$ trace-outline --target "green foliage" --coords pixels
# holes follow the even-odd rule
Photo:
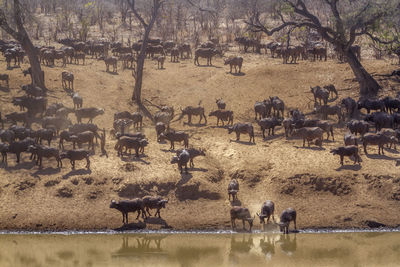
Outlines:
[[[289,15],[293,15],[294,13],[294,8],[292,6],[285,2],[283,2],[279,7],[279,9],[282,14]]]

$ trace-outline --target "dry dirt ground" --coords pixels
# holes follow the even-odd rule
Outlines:
[[[339,99],[350,96],[358,99],[358,88],[348,64],[340,64],[333,60],[326,62],[301,61],[297,64],[282,65],[282,60],[263,55],[245,54],[244,59],[243,75],[230,75],[221,58],[215,58],[213,67],[195,66],[192,60],[182,60],[178,63],[166,62],[164,70],[157,70],[156,61],[147,60],[145,68],[143,97],[158,105],[173,105],[175,110],[188,105],[203,105],[207,113],[216,109],[215,99],[221,97],[227,102],[227,108],[234,111],[234,122],[252,121],[256,130],[256,145],[247,143],[249,136],[242,136],[241,142],[236,142],[234,134],[229,136],[225,128],[216,126],[216,118],[208,118],[207,125],[184,125],[186,119],[173,123],[172,128],[190,133],[190,146],[205,149],[206,157],[195,158],[195,168],[187,175],[180,175],[176,165],[171,165],[170,160],[174,153],[168,150],[170,145],[157,143],[154,127],[149,120],[145,120],[143,130],[150,142],[143,156],[138,159],[131,157],[118,158],[114,150],[115,140],[108,135],[107,146],[109,157],[100,157],[100,147],[91,158],[91,170],[84,169],[84,162],[77,162],[77,170],[72,171],[69,162],[65,160],[63,169],[57,169],[55,160],[45,160],[42,171],[29,160],[29,154],[24,154],[21,164],[16,164],[14,155],[9,156],[9,164],[0,167],[0,229],[11,230],[115,229],[122,226],[122,216],[117,210],[108,208],[112,199],[126,199],[148,195],[160,195],[169,199],[167,209],[161,211],[162,219],[135,220],[136,215],[130,215],[130,227],[144,227],[155,229],[166,226],[175,229],[230,229],[229,210],[232,204],[228,201],[227,186],[231,178],[237,178],[240,184],[239,203],[255,214],[266,199],[275,201],[276,219],[284,208],[293,207],[298,211],[298,228],[312,228],[331,227],[338,228],[367,227],[367,221],[376,221],[391,227],[400,226],[400,169],[394,165],[400,156],[396,150],[387,150],[384,156],[377,155],[377,147],[372,147],[368,156],[361,152],[363,163],[359,166],[346,159],[345,166],[340,167],[339,158],[330,154],[330,149],[342,145],[345,126],[340,124],[335,130],[335,141],[324,141],[322,150],[314,146],[303,148],[301,140],[285,138],[283,128],[278,127],[275,136],[263,140],[260,130],[254,120],[253,104],[275,94],[285,101],[287,109],[297,107],[307,113],[312,109],[310,86],[333,83],[339,90]],[[133,81],[130,70],[122,70],[120,64],[118,74],[106,73],[104,62],[89,58],[85,66],[69,65],[65,68],[75,73],[75,88],[84,99],[84,107],[105,107],[105,115],[96,118],[95,123],[108,131],[112,128],[113,114],[118,111],[137,111],[130,101]],[[2,115],[18,109],[10,104],[12,97],[22,95],[20,86],[30,82],[29,77],[24,77],[20,69],[7,70],[2,57],[0,72],[11,74],[10,92],[3,88],[0,93]],[[72,100],[61,87],[61,62],[57,62],[55,67],[44,67],[49,94],[49,103],[60,102],[72,108]],[[386,74],[397,68],[389,62],[365,59],[363,63],[370,73]],[[399,88],[398,80],[381,80],[385,94],[393,95]],[[76,123],[76,117],[71,113],[70,119]],[[254,229],[260,228],[257,219]],[[58,140],[54,140],[52,146],[58,145]]]

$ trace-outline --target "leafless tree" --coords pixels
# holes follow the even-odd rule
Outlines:
[[[6,15],[7,10],[3,8],[0,9],[0,27],[11,36],[20,43],[22,47],[25,51],[29,59],[31,67],[32,73],[32,79],[35,84],[40,87],[44,90],[46,90],[43,73],[38,58],[36,50],[24,26],[24,15],[21,9],[21,5],[19,0],[13,0],[13,8],[12,15],[16,28],[15,29],[11,26],[7,20]]]
[[[139,107],[145,114],[147,116],[152,119],[152,115],[148,111],[142,103],[142,92],[143,76],[143,72],[146,55],[146,50],[150,36],[150,33],[159,14],[160,9],[165,1],[163,0],[153,0],[152,2],[151,10],[148,21],[145,21],[144,17],[137,8],[135,0],[126,0],[132,12],[140,23],[141,27],[145,30],[142,39],[142,45],[139,53],[137,59],[137,66],[134,73],[135,82],[132,100],[136,102]]]
[[[253,13],[249,18],[247,22],[251,31],[258,32],[263,32],[270,36],[277,32],[290,28],[297,28],[306,27],[316,30],[321,36],[325,40],[333,45],[339,52],[346,56],[348,62],[360,86],[360,93],[363,95],[376,95],[380,86],[372,76],[368,73],[352,51],[351,47],[354,43],[357,37],[366,36],[376,41],[385,42],[377,37],[376,25],[382,23],[384,19],[400,12],[398,0],[383,0],[378,2],[371,0],[356,0],[352,1],[332,0],[320,0],[316,1],[306,0],[276,0],[272,1],[262,0],[258,0],[259,3],[271,2],[275,7],[275,14],[280,20],[280,24],[269,28],[263,20],[264,15],[259,10],[255,9]]]

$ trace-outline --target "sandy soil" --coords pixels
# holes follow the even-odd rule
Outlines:
[[[201,101],[207,112],[216,109],[215,99],[221,97],[227,102],[227,108],[234,111],[235,122],[253,121],[256,129],[256,145],[248,144],[248,136],[243,136],[241,142],[236,142],[233,134],[229,136],[226,129],[217,126],[215,118],[209,118],[207,125],[185,125],[186,118],[173,124],[174,129],[187,131],[190,135],[190,146],[205,149],[207,157],[195,158],[195,166],[188,175],[180,175],[176,166],[169,163],[174,153],[168,150],[170,145],[156,143],[154,127],[149,120],[145,120],[143,131],[150,141],[144,155],[138,159],[131,157],[118,158],[114,149],[115,140],[108,137],[107,149],[110,158],[100,157],[100,147],[91,158],[91,170],[84,169],[84,162],[78,162],[76,171],[72,171],[68,161],[64,161],[64,167],[57,170],[55,160],[44,160],[44,167],[41,171],[29,159],[29,155],[25,153],[21,164],[16,165],[14,156],[10,155],[8,166],[0,165],[0,229],[54,230],[77,229],[112,229],[121,227],[121,213],[108,207],[111,199],[127,199],[151,194],[164,196],[169,202],[160,220],[154,218],[137,223],[135,214],[130,216],[131,227],[146,227],[153,230],[167,225],[175,229],[224,229],[230,227],[229,210],[232,204],[228,201],[226,188],[231,178],[238,178],[240,185],[239,202],[254,214],[266,199],[275,201],[276,217],[287,207],[294,207],[298,212],[298,227],[303,228],[333,227],[338,228],[367,227],[367,221],[376,221],[392,227],[400,225],[400,189],[399,168],[394,163],[400,156],[396,150],[387,150],[384,157],[377,155],[377,148],[370,148],[370,155],[361,154],[362,166],[353,166],[351,161],[347,159],[344,166],[340,167],[339,158],[330,155],[330,149],[343,144],[344,125],[338,125],[335,131],[335,141],[325,141],[322,148],[303,148],[301,140],[285,139],[283,128],[278,127],[275,136],[263,140],[260,130],[254,121],[253,105],[257,101],[276,95],[283,99],[289,108],[297,107],[307,113],[312,109],[310,86],[333,83],[339,90],[339,99],[348,96],[358,98],[358,89],[348,65],[331,60],[327,62],[305,62],[283,65],[280,59],[272,59],[264,55],[246,54],[242,75],[230,75],[228,66],[224,66],[221,58],[216,58],[212,67],[196,67],[191,60],[182,60],[178,63],[166,62],[164,70],[157,70],[155,61],[148,60],[146,64],[143,97],[156,104],[173,105],[176,110],[187,105],[196,105]],[[95,119],[95,123],[109,131],[112,127],[113,114],[117,111],[137,111],[130,101],[133,81],[130,71],[119,68],[118,75],[106,73],[104,62],[88,58],[86,66],[68,65],[66,69],[74,72],[76,90],[84,97],[84,107],[105,107],[106,114]],[[4,89],[0,90],[1,114],[19,110],[10,104],[12,97],[22,95],[20,85],[30,82],[29,77],[24,77],[20,69],[6,70],[3,58],[0,71],[11,75],[10,92]],[[60,102],[72,107],[72,100],[61,87],[61,62],[57,62],[55,68],[44,67],[49,94],[49,103]],[[395,67],[388,62],[366,59],[363,63],[370,72],[377,74],[389,74]],[[382,94],[394,94],[400,87],[396,80],[380,80],[384,88]],[[76,123],[76,117],[71,113],[70,119]],[[56,146],[58,141],[54,140],[51,145]],[[260,226],[256,220],[255,229]]]

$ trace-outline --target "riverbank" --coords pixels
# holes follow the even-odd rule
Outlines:
[[[208,125],[186,125],[187,118],[173,123],[172,128],[186,131],[190,137],[190,146],[205,150],[206,156],[195,158],[195,166],[188,175],[180,175],[175,165],[169,164],[174,152],[170,151],[167,143],[157,143],[154,128],[150,121],[145,120],[143,131],[150,141],[144,156],[118,158],[114,149],[115,141],[108,134],[112,128],[113,113],[124,110],[137,111],[130,101],[132,79],[130,71],[122,71],[117,75],[106,74],[103,62],[89,59],[86,66],[68,65],[67,69],[75,73],[75,88],[84,99],[85,107],[105,107],[106,113],[93,121],[100,127],[106,129],[108,158],[100,155],[100,146],[91,157],[91,169],[86,171],[84,162],[77,162],[77,169],[72,171],[68,161],[64,161],[64,168],[58,169],[54,160],[43,159],[44,168],[40,170],[24,153],[20,164],[15,164],[15,155],[10,155],[8,167],[2,164],[0,170],[0,229],[41,231],[90,230],[116,229],[122,226],[121,212],[109,208],[111,200],[127,199],[149,195],[159,195],[169,200],[166,209],[161,210],[162,219],[152,218],[144,222],[135,220],[136,215],[130,214],[130,228],[189,230],[230,230],[230,209],[232,205],[241,205],[249,208],[253,216],[258,212],[263,202],[268,199],[275,202],[276,220],[284,209],[292,207],[298,211],[297,225],[301,229],[330,227],[340,229],[367,228],[372,221],[391,227],[400,226],[400,189],[399,168],[395,166],[399,153],[392,149],[385,149],[385,155],[378,155],[378,148],[370,147],[368,155],[361,151],[362,164],[357,166],[347,159],[341,168],[338,157],[329,152],[343,143],[342,138],[347,131],[344,124],[335,125],[335,140],[324,141],[323,147],[302,147],[302,140],[285,139],[283,127],[277,127],[274,135],[263,139],[259,128],[254,120],[253,105],[257,101],[276,95],[285,101],[286,109],[299,108],[306,113],[311,112],[309,86],[333,83],[339,90],[339,99],[349,96],[358,99],[358,89],[349,66],[333,62],[302,62],[298,64],[281,64],[281,60],[250,54],[245,56],[244,76],[228,75],[221,58],[215,60],[216,68],[198,68],[190,61],[167,65],[165,70],[159,72],[154,61],[146,64],[144,97],[157,105],[172,105],[179,114],[179,108],[189,105],[196,106],[201,101],[207,112],[216,109],[215,99],[221,97],[227,102],[227,108],[234,111],[235,122],[251,121],[255,127],[256,144],[248,143],[248,136],[242,136],[240,143],[222,127],[216,127],[216,118],[208,118]],[[2,114],[17,111],[11,103],[11,98],[21,94],[19,87],[30,82],[29,77],[24,77],[20,69],[13,69],[10,73],[10,92],[0,91]],[[49,103],[60,102],[71,108],[73,102],[61,88],[60,67],[45,68],[49,90]],[[390,74],[393,68],[388,62],[365,59],[364,64],[371,73]],[[227,186],[232,177],[240,182],[239,202],[228,202]],[[392,80],[383,80],[384,87],[382,94],[393,94],[399,89],[399,83]],[[253,229],[261,229],[257,218]],[[75,123],[77,119],[71,113],[70,118]],[[58,140],[53,140],[52,146],[58,146]],[[0,72],[7,72],[2,64]],[[158,109],[149,107],[153,113]],[[34,123],[33,128],[38,128],[39,124]]]

